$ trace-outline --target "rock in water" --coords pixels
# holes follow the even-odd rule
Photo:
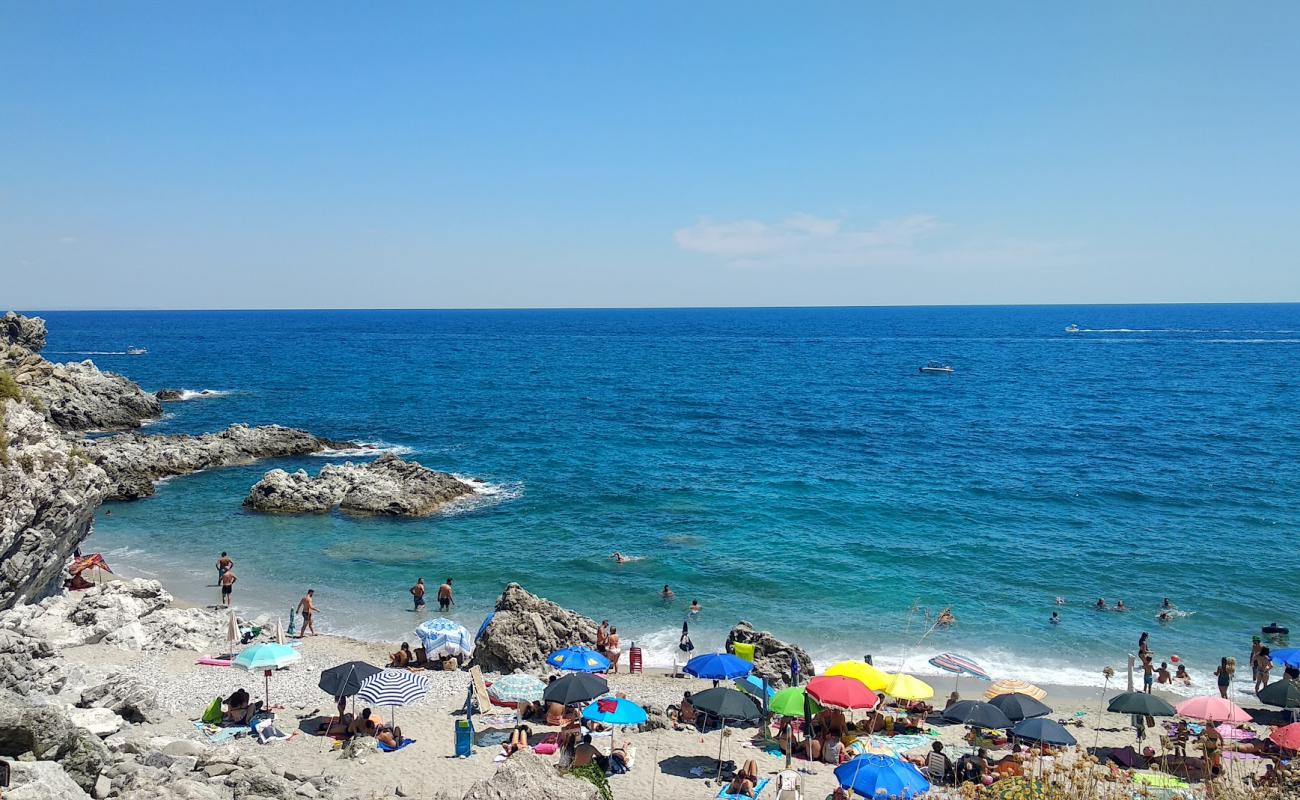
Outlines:
[[[559,774],[555,767],[532,753],[525,751],[516,754],[501,764],[495,774],[472,785],[462,800],[581,800],[599,800],[601,794],[593,784],[583,779]]]
[[[111,484],[108,499],[135,499],[153,495],[156,480],[207,469],[250,463],[263,459],[305,455],[323,450],[336,444],[302,431],[275,425],[255,427],[237,424],[220,432],[198,436],[183,435],[155,436],[124,434],[88,441],[83,445],[90,458],[108,474]]]
[[[515,583],[509,583],[498,600],[493,618],[475,648],[474,661],[485,670],[505,673],[520,669],[539,667],[549,653],[567,646],[594,646],[597,626],[594,621],[545,599],[531,594]]]
[[[162,389],[155,392],[154,395],[158,400],[163,402],[180,401],[184,396],[182,390],[172,389]]]
[[[392,454],[385,454],[369,464],[326,465],[314,479],[302,470],[291,474],[279,469],[272,470],[253,486],[243,503],[246,509],[268,512],[307,513],[327,511],[336,506],[344,512],[402,516],[428,516],[453,500],[472,493],[473,487],[449,474],[428,469],[415,462],[403,460]]]
[[[88,535],[94,512],[107,493],[110,484],[104,471],[92,464],[81,449],[61,435],[43,416],[25,403],[0,398],[0,516],[0,610],[44,596],[61,582],[64,566],[78,544]]]
[[[801,647],[783,642],[765,631],[756,631],[749,622],[741,621],[729,632],[728,641],[755,645],[753,674],[767,678],[772,685],[778,688],[790,684],[790,665],[792,661],[798,661],[801,680],[805,680],[815,674],[813,663],[807,653]]]

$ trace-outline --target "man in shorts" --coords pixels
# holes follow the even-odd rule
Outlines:
[[[422,577],[417,579],[416,584],[409,589],[414,599],[414,611],[418,611],[426,605],[425,596],[426,588]]]
[[[448,577],[438,590],[439,611],[443,612],[447,612],[453,602],[452,578]]]
[[[218,575],[218,580],[220,581],[221,576],[233,568],[233,560],[229,558],[227,552],[223,551],[215,564]]]
[[[237,580],[237,577],[231,568],[222,573],[219,580],[221,595],[221,602],[223,606],[228,607],[231,605],[231,597],[234,585]]]
[[[305,637],[309,630],[312,636],[317,634],[314,628],[313,618],[318,608],[314,605],[314,589],[309,589],[298,605],[298,611],[303,615],[303,625],[300,633],[299,638]]]

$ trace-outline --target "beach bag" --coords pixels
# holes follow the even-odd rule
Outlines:
[[[207,724],[218,724],[222,721],[221,702],[220,698],[214,698],[206,708],[201,717],[201,721]]]

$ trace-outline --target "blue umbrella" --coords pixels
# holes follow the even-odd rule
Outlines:
[[[604,672],[610,668],[609,660],[592,649],[580,646],[573,646],[560,649],[548,655],[545,660],[547,664],[558,669],[576,672],[587,672],[591,673]]]
[[[761,701],[765,693],[767,702],[770,702],[775,695],[775,690],[767,683],[765,679],[752,675],[749,675],[735,679],[734,683],[737,688]]]
[[[1296,668],[1300,668],[1300,648],[1284,648],[1270,650],[1270,659],[1276,664],[1282,664],[1287,667]]]
[[[603,723],[609,725],[639,725],[647,721],[647,712],[635,703],[622,698],[606,698],[597,700],[585,708],[582,714],[584,719]]]
[[[875,798],[881,796],[911,798],[929,790],[931,785],[915,766],[892,757],[865,753],[841,765],[833,771],[840,786],[864,797]]]
[[[1053,720],[1041,718],[1024,719],[1009,730],[1011,736],[1017,738],[1048,745],[1069,746],[1076,744],[1076,739],[1061,725]]]
[[[726,654],[705,654],[691,659],[684,667],[682,671],[699,678],[717,680],[729,680],[748,675],[753,667],[752,663],[732,655]]]
[[[251,646],[240,652],[232,662],[232,666],[249,671],[263,670],[265,685],[265,704],[267,708],[271,707],[269,699],[269,680],[272,670],[282,668],[299,660],[302,656],[295,650],[285,645],[274,643],[265,643]]]

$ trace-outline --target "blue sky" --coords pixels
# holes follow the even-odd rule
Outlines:
[[[1083,3],[241,3],[4,3],[0,12],[0,293],[14,307],[468,307],[1300,301],[1300,3],[1125,2]]]

